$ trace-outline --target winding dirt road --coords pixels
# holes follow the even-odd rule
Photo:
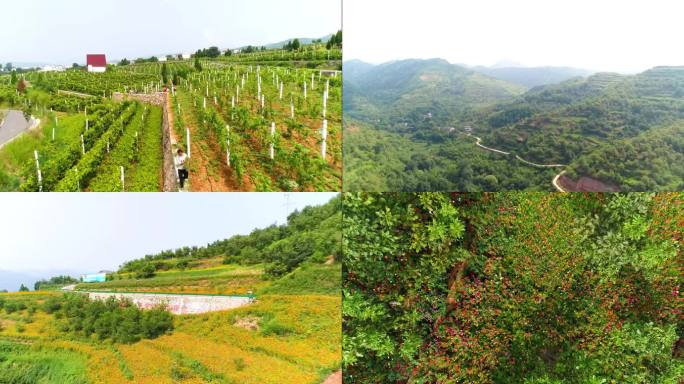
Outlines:
[[[552,168],[565,167],[568,165],[560,164],[540,164],[528,161],[522,158],[518,155],[514,155],[516,159],[521,162],[528,165],[540,168]],[[481,142],[481,138],[476,136],[472,136],[477,139],[475,144],[479,147],[489,151],[501,154],[508,156],[511,152],[507,152],[482,145]],[[561,187],[558,182],[559,178],[567,171],[564,170],[557,174],[552,181],[553,186],[560,192],[568,192]]]
[[[481,144],[481,138],[474,136],[476,139],[476,145],[486,150],[498,153],[505,155],[510,155],[510,152],[507,152],[484,146],[484,145]]]

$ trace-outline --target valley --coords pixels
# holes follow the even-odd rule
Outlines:
[[[634,75],[573,71],[566,68],[538,68],[537,80],[543,84],[529,87],[535,68],[500,71],[487,71],[450,64],[442,59],[427,60],[404,60],[375,66],[357,61],[345,62],[344,112],[345,116],[345,178],[344,190],[438,190],[493,191],[514,189],[548,191],[558,190],[554,181],[559,172],[565,171],[559,181],[567,191],[610,191],[681,190],[684,186],[684,171],[676,165],[684,161],[684,67],[659,67]],[[375,180],[367,183],[356,169],[368,169],[371,164],[381,169],[368,177]],[[587,77],[566,77],[580,73]],[[368,142],[378,142],[370,149]],[[382,173],[395,175],[385,178]]]

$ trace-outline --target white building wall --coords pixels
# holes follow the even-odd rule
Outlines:
[[[93,67],[92,65],[88,65],[87,70],[88,68],[88,72],[93,72],[102,73],[106,71],[106,67]]]

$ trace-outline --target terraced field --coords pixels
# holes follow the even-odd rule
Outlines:
[[[143,191],[178,190],[172,158],[179,147],[190,156],[187,164],[190,175],[187,191],[322,191],[341,190],[341,125],[342,85],[340,48],[326,49],[319,44],[296,52],[275,50],[199,59],[195,61],[144,62],[108,68],[105,73],[91,73],[76,69],[59,72],[29,72],[24,75],[21,93],[8,75],[0,75],[0,107],[20,110],[41,120],[41,126],[0,149],[0,191]]]
[[[0,184],[0,190],[45,191],[161,191],[162,161],[162,112],[160,107],[134,102],[115,103],[99,98],[82,99],[72,96],[53,95],[45,103],[43,91],[29,91],[23,98],[24,102],[43,100],[44,104],[36,108],[35,113],[41,113],[42,122],[40,127],[19,137],[0,149],[0,172],[8,181]]]
[[[4,310],[0,310],[0,382],[29,383],[38,378],[49,378],[48,382],[73,383],[273,383],[312,384],[322,382],[329,374],[338,369],[341,361],[340,264],[328,265],[306,264],[275,281],[262,280],[261,266],[244,267],[232,265],[189,270],[161,272],[152,279],[138,280],[122,275],[121,279],[103,284],[81,284],[76,288],[169,292],[185,285],[186,291],[239,292],[255,291],[257,298],[256,303],[235,309],[198,315],[173,316],[174,330],[160,337],[127,344],[100,341],[95,338],[81,338],[64,334],[60,329],[60,320],[45,312],[44,306],[47,299],[65,294],[58,291],[0,294]]]

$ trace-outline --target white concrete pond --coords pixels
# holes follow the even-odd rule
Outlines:
[[[177,315],[186,314],[197,314],[232,309],[251,304],[256,298],[252,295],[236,295],[232,296],[224,295],[178,294],[168,293],[122,292],[89,291],[75,291],[86,294],[92,299],[106,300],[110,297],[115,297],[118,299],[128,299],[141,309],[150,309],[162,304],[166,305],[170,312]]]

